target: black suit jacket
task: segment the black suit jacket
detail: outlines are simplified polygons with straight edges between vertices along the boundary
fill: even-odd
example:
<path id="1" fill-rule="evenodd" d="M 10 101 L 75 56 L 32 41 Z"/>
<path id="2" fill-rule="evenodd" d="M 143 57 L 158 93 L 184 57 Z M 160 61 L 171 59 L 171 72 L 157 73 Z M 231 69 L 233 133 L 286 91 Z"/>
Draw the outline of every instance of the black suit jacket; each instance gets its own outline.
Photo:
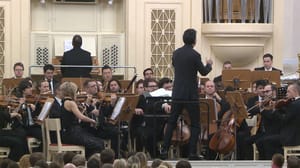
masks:
<path id="1" fill-rule="evenodd" d="M 265 71 L 265 68 L 263 67 L 258 67 L 253 70 L 257 71 Z M 279 69 L 272 67 L 272 71 L 280 71 L 280 75 L 283 75 L 282 71 Z"/>
<path id="2" fill-rule="evenodd" d="M 258 96 L 254 96 L 254 97 L 249 98 L 247 102 L 247 109 L 251 108 L 255 106 L 259 100 L 259 97 Z M 252 116 L 257 114 L 261 112 L 260 111 L 259 107 L 256 107 L 251 110 L 247 112 L 250 113 L 251 117 Z"/>
<path id="3" fill-rule="evenodd" d="M 52 118 L 60 118 L 61 116 L 61 108 L 62 108 L 60 104 L 56 98 L 54 98 L 54 101 L 50 109 L 49 113 L 49 117 Z"/>
<path id="4" fill-rule="evenodd" d="M 297 99 L 288 105 L 284 115 L 283 116 L 283 123 L 282 128 L 280 131 L 281 142 L 283 146 L 291 146 L 300 145 L 300 115 L 299 111 L 300 107 L 300 99 Z"/>
<path id="5" fill-rule="evenodd" d="M 184 45 L 184 46 L 174 51 L 172 59 L 172 63 L 174 67 L 175 71 L 174 88 L 173 86 L 172 97 L 173 99 L 190 100 L 198 100 L 198 89 L 197 76 L 197 72 L 200 72 L 201 75 L 206 75 L 210 72 L 212 68 L 210 64 L 208 64 L 204 66 L 201 60 L 201 55 L 195 50 L 194 50 L 192 45 Z"/>
<path id="6" fill-rule="evenodd" d="M 73 48 L 73 49 L 68 51 L 64 53 L 62 60 L 61 65 L 92 65 L 92 58 L 90 52 L 84 50 L 80 48 Z M 64 67 L 66 68 L 61 68 L 62 76 L 65 77 L 91 77 L 90 73 L 92 69 L 92 68 L 69 68 Z"/>

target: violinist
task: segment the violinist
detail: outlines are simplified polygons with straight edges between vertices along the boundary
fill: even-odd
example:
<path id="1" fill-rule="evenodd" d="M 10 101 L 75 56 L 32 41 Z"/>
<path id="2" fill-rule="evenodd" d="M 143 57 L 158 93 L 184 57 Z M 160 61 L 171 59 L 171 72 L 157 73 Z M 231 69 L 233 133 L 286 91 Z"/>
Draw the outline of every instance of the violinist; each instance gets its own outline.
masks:
<path id="1" fill-rule="evenodd" d="M 63 99 L 62 94 L 60 89 L 60 85 L 61 84 L 57 83 L 56 84 L 54 87 L 54 101 L 50 109 L 49 113 L 49 117 L 52 118 L 59 118 L 61 117 L 61 113 L 62 97 Z"/>
<path id="2" fill-rule="evenodd" d="M 256 86 L 256 93 L 257 95 L 248 99 L 247 106 L 248 112 L 250 116 L 253 116 L 261 112 L 263 108 L 262 105 L 262 104 L 264 97 L 264 87 L 266 86 L 267 82 L 264 80 L 258 80 L 255 82 Z M 258 106 L 255 104 L 259 103 Z M 256 108 L 253 108 L 254 107 Z M 252 110 L 249 110 L 250 109 Z"/>
<path id="3" fill-rule="evenodd" d="M 79 111 L 77 104 L 75 101 L 76 99 L 76 92 L 78 88 L 75 83 L 71 82 L 64 82 L 60 87 L 63 96 L 62 103 L 61 123 L 62 125 L 62 139 L 63 143 L 73 144 L 77 145 L 81 145 L 85 147 L 86 155 L 87 158 L 93 154 L 98 152 L 99 153 L 104 149 L 104 145 L 103 140 L 85 131 L 80 125 L 79 120 L 82 122 L 87 122 L 91 124 L 96 124 L 96 121 L 85 116 Z"/>
<path id="4" fill-rule="evenodd" d="M 45 64 L 43 68 L 44 76 L 44 80 L 48 81 L 49 85 L 49 89 L 53 95 L 54 93 L 55 95 L 54 91 L 55 93 L 54 89 L 55 85 L 56 85 L 60 82 L 54 79 L 54 71 L 55 69 L 53 65 L 51 64 L 46 64 L 46 66 Z"/>
<path id="5" fill-rule="evenodd" d="M 286 103 L 274 110 L 274 115 L 278 115 L 280 118 L 281 123 L 280 134 L 278 135 L 272 135 L 268 136 L 266 141 L 264 141 L 263 145 L 265 149 L 266 153 L 265 157 L 267 158 L 265 159 L 270 159 L 274 153 L 283 153 L 283 151 L 282 147 L 285 146 L 296 146 L 300 145 L 300 115 L 299 111 L 300 107 L 300 82 L 296 81 L 288 86 L 287 93 L 287 98 Z"/>
<path id="6" fill-rule="evenodd" d="M 275 86 L 269 83 L 264 87 L 264 101 L 263 109 L 260 114 L 261 115 L 257 122 L 258 122 L 257 127 L 258 125 L 257 131 L 253 138 L 259 152 L 259 159 L 262 160 L 269 159 L 271 158 L 266 158 L 267 152 L 268 154 L 269 149 L 265 149 L 264 145 L 262 144 L 267 140 L 270 135 L 277 135 L 280 133 L 279 131 L 281 127 L 280 120 L 275 114 L 274 116 L 273 105 L 276 100 L 276 92 L 277 90 Z"/>
<path id="7" fill-rule="evenodd" d="M 13 111 L 20 113 L 22 116 L 22 120 L 19 121 L 19 123 L 24 129 L 26 133 L 26 136 L 30 136 L 42 141 L 42 134 L 40 125 L 36 124 L 35 122 L 35 118 L 39 115 L 39 111 L 36 107 L 36 105 L 29 101 L 28 97 L 32 96 L 32 82 L 30 78 L 26 78 L 20 82 L 17 89 L 16 96 L 18 97 L 19 101 L 19 106 Z M 41 144 L 38 150 L 41 150 Z"/>

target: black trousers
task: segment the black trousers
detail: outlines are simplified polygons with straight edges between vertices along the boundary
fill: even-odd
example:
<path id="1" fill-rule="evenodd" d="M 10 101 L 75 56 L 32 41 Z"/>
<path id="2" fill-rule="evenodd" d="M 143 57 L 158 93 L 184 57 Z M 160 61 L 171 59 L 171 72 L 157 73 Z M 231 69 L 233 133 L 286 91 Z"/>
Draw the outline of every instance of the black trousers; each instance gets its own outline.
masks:
<path id="1" fill-rule="evenodd" d="M 100 153 L 104 148 L 104 144 L 103 140 L 85 131 L 84 130 L 83 128 L 78 125 L 71 128 L 62 132 L 62 139 L 63 143 L 78 145 L 81 145 L 85 147 L 86 155 L 87 159 L 88 157 L 95 153 Z"/>
<path id="2" fill-rule="evenodd" d="M 18 162 L 21 157 L 25 154 L 28 153 L 28 149 L 26 140 L 25 138 L 21 138 L 17 136 L 13 136 L 7 135 L 8 136 L 2 135 L 0 137 L 0 146 L 3 147 L 8 147 L 10 148 L 10 152 L 8 158 L 17 162 Z"/>
<path id="3" fill-rule="evenodd" d="M 177 100 L 173 100 L 171 114 L 168 120 L 168 122 L 165 136 L 164 137 L 164 143 L 163 148 L 167 150 L 168 150 L 171 144 L 171 140 L 173 131 L 177 125 L 177 120 L 183 109 L 184 109 L 185 107 L 189 114 L 191 122 L 191 136 L 189 142 L 189 155 L 193 155 L 197 154 L 197 144 L 200 131 L 201 130 L 200 125 L 200 114 L 199 103 L 197 102 L 191 102 L 191 103 L 184 101 Z"/>

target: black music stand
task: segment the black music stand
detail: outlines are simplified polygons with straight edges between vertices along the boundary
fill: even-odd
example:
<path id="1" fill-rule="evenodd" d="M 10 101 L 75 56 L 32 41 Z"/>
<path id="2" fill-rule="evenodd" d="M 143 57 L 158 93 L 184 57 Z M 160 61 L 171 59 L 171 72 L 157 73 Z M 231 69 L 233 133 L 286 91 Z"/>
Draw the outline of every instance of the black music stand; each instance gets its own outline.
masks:
<path id="1" fill-rule="evenodd" d="M 120 121 L 130 121 L 133 115 L 135 109 L 137 105 L 139 96 L 137 95 L 126 95 L 120 96 L 119 94 L 118 98 L 119 97 L 112 114 L 110 120 L 114 124 L 118 124 L 118 133 L 119 131 L 118 140 L 118 156 L 120 159 L 120 135 L 121 137 Z M 128 128 L 128 139 L 129 137 L 130 138 L 130 133 Z M 129 140 L 129 144 L 131 145 L 131 141 L 130 139 Z M 130 145 L 130 149 L 131 147 Z M 129 128 L 129 125 L 128 126 Z"/>
<path id="2" fill-rule="evenodd" d="M 275 83 L 277 87 L 278 87 L 282 86 L 280 84 L 280 71 L 252 71 L 251 75 L 251 79 L 253 83 L 254 82 L 258 80 L 265 80 L 272 83 Z"/>
<path id="3" fill-rule="evenodd" d="M 222 80 L 224 87 L 231 86 L 236 90 L 240 90 L 241 89 L 245 90 L 249 88 L 250 87 L 251 71 L 248 69 L 233 69 L 229 70 L 223 70 L 222 73 Z"/>

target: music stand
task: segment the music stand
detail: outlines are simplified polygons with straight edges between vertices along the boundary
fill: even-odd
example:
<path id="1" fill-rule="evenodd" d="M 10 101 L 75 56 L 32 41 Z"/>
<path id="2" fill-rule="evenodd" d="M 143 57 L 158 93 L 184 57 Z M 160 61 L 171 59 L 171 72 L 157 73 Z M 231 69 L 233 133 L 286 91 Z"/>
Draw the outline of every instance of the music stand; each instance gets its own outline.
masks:
<path id="1" fill-rule="evenodd" d="M 117 122 L 118 126 L 118 133 L 119 131 L 118 140 L 118 157 L 120 157 L 120 135 L 121 137 L 120 122 L 118 121 L 130 121 L 132 117 L 134 112 L 137 105 L 139 96 L 137 95 L 125 95 L 127 96 L 123 96 L 119 97 L 112 114 L 110 119 L 115 125 Z M 130 132 L 128 128 L 128 133 L 129 147 L 131 150 L 131 145 Z M 129 125 L 128 126 L 129 128 Z"/>
<path id="2" fill-rule="evenodd" d="M 251 71 L 248 69 L 233 69 L 229 70 L 223 70 L 222 73 L 222 80 L 224 87 L 231 86 L 235 89 L 237 90 L 242 89 L 244 90 L 249 88 L 250 87 Z"/>
<path id="3" fill-rule="evenodd" d="M 241 121 L 247 118 L 248 116 L 246 108 L 244 102 L 243 98 L 240 92 L 234 91 L 230 91 L 232 92 L 227 92 L 227 100 L 231 107 L 231 110 L 233 110 L 234 115 L 236 119 L 236 121 Z"/>
<path id="4" fill-rule="evenodd" d="M 278 87 L 282 86 L 280 84 L 280 71 L 252 71 L 251 77 L 253 83 L 254 82 L 258 80 L 266 80 L 272 83 L 276 83 L 277 88 Z"/>
<path id="5" fill-rule="evenodd" d="M 71 78 L 65 77 L 67 78 L 62 78 L 61 80 L 62 84 L 64 82 L 72 82 L 76 84 L 78 88 L 78 90 L 79 88 L 81 92 L 82 91 L 84 87 L 83 86 L 83 85 L 85 81 L 91 79 L 89 78 L 81 78 L 83 77 L 75 78 Z"/>
<path id="6" fill-rule="evenodd" d="M 17 87 L 19 85 L 20 81 L 24 79 L 25 78 L 17 78 L 19 79 L 11 78 L 5 78 L 4 80 L 3 78 L 2 85 L 2 91 L 3 95 L 7 95 L 12 89 Z"/>

